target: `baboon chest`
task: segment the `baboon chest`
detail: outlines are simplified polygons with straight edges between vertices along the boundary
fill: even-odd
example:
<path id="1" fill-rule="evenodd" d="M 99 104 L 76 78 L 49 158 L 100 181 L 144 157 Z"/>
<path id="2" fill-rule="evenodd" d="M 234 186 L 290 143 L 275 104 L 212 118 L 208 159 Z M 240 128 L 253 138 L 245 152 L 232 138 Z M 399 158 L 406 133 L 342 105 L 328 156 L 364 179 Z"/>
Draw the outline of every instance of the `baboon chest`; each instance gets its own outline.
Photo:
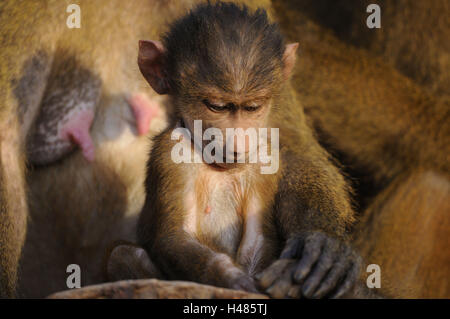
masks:
<path id="1" fill-rule="evenodd" d="M 204 181 L 199 181 L 205 184 L 206 188 L 205 190 L 206 196 L 200 200 L 198 212 L 199 220 L 199 235 L 204 239 L 231 256 L 235 256 L 241 239 L 244 226 L 242 194 L 240 182 L 229 177 L 220 179 L 218 178 L 208 178 Z"/>
<path id="2" fill-rule="evenodd" d="M 251 271 L 259 261 L 263 253 L 264 241 L 262 226 L 262 217 L 265 212 L 260 203 L 252 186 L 250 178 L 246 172 L 231 174 L 221 172 L 207 171 L 198 174 L 195 181 L 193 202 L 189 214 L 191 225 L 190 229 L 200 241 L 216 250 L 227 254 L 235 261 Z"/>

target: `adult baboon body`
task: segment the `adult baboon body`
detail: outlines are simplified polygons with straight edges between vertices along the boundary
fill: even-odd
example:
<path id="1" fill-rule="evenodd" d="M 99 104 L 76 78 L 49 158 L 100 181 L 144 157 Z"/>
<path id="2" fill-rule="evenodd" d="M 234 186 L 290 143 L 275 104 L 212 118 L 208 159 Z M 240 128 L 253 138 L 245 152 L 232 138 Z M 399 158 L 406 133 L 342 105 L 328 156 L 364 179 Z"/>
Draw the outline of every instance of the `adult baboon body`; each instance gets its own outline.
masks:
<path id="1" fill-rule="evenodd" d="M 116 238 L 133 239 L 133 220 L 144 201 L 143 175 L 150 145 L 148 134 L 153 134 L 164 126 L 163 112 L 159 112 L 158 121 L 152 121 L 159 104 L 147 97 L 154 95 L 141 78 L 136 65 L 137 51 L 137 40 L 145 34 L 161 33 L 160 27 L 191 6 L 191 1 L 176 2 L 152 1 L 78 1 L 81 12 L 81 28 L 69 29 L 65 21 L 71 12 L 65 12 L 71 1 L 3 1 L 0 5 L 0 42 L 2 46 L 0 73 L 0 217 L 0 296 L 13 297 L 16 291 L 17 269 L 27 228 L 29 230 L 21 263 L 19 296 L 40 297 L 66 287 L 66 268 L 68 264 L 80 264 L 82 285 L 101 281 L 100 257 L 105 246 Z M 83 151 L 73 153 L 77 146 Z M 26 161 L 30 164 L 28 169 L 24 168 Z"/>
<path id="2" fill-rule="evenodd" d="M 447 201 L 449 194 L 449 141 L 450 132 L 448 104 L 438 94 L 432 95 L 433 89 L 425 90 L 380 59 L 370 55 L 367 51 L 350 46 L 338 40 L 331 31 L 319 25 L 311 19 L 310 11 L 301 5 L 309 2 L 305 1 L 298 3 L 274 3 L 276 14 L 290 40 L 300 42 L 299 61 L 293 79 L 299 98 L 305 104 L 305 111 L 321 142 L 330 151 L 337 155 L 354 182 L 360 211 L 363 217 L 355 233 L 355 239 L 367 263 L 375 263 L 381 266 L 382 290 L 389 295 L 403 297 L 448 297 L 450 293 L 448 281 L 442 279 L 449 276 L 449 231 L 449 209 Z M 347 8 L 349 3 L 337 2 Z M 332 22 L 338 27 L 337 17 Z M 383 28 L 389 27 L 383 21 Z"/>

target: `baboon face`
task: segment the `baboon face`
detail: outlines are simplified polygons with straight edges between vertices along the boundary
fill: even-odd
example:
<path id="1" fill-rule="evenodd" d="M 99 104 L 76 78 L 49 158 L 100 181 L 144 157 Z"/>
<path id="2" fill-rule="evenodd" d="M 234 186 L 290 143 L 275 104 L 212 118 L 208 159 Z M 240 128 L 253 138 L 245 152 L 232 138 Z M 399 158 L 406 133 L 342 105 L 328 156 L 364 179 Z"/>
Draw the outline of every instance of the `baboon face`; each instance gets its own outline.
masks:
<path id="1" fill-rule="evenodd" d="M 140 41 L 139 66 L 145 78 L 158 93 L 171 95 L 177 115 L 185 127 L 194 134 L 194 121 L 202 120 L 202 134 L 209 128 L 220 129 L 222 137 L 227 136 L 226 132 L 227 128 L 242 128 L 233 137 L 233 147 L 229 148 L 228 154 L 234 157 L 247 154 L 250 148 L 249 135 L 245 132 L 250 128 L 261 128 L 267 125 L 273 98 L 278 95 L 284 81 L 288 78 L 295 60 L 296 44 L 284 45 L 284 41 L 276 25 L 269 22 L 265 12 L 261 10 L 251 13 L 236 6 L 221 3 L 217 6 L 204 6 L 174 23 L 161 42 L 155 41 Z M 224 138 L 221 142 L 225 155 L 229 138 Z M 185 40 L 194 38 L 196 41 Z"/>

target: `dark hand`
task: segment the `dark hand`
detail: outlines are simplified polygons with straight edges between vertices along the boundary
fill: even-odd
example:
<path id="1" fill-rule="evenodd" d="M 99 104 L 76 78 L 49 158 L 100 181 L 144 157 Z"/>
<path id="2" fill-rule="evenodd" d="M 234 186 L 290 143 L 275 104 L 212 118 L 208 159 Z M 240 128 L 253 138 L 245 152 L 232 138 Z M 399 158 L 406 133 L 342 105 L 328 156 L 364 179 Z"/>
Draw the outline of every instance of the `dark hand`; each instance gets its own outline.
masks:
<path id="1" fill-rule="evenodd" d="M 228 285 L 225 286 L 229 288 L 231 289 L 240 290 L 241 290 L 254 293 L 260 293 L 256 287 L 254 279 L 248 275 L 244 273 L 242 273 L 242 274 L 234 276 L 230 279 Z"/>
<path id="2" fill-rule="evenodd" d="M 108 259 L 106 268 L 108 281 L 113 281 L 133 279 L 155 278 L 162 279 L 163 277 L 160 271 L 152 261 L 146 251 L 142 248 L 132 244 L 120 244 L 113 248 Z"/>
<path id="3" fill-rule="evenodd" d="M 280 258 L 269 267 L 257 276 L 261 288 L 274 298 L 283 298 L 287 297 L 296 298 L 304 297 L 309 298 L 321 298 L 325 297 L 338 298 L 342 296 L 353 287 L 359 276 L 361 264 L 361 258 L 349 245 L 332 238 L 320 232 L 308 232 L 288 240 Z"/>

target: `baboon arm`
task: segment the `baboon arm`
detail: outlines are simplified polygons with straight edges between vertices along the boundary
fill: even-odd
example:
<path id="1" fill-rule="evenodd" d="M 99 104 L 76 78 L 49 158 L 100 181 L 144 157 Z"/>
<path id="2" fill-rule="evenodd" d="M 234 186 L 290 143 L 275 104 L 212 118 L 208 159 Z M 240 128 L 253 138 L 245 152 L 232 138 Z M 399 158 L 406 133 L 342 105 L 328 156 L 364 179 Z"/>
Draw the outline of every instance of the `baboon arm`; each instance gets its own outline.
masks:
<path id="1" fill-rule="evenodd" d="M 158 266 L 172 279 L 177 279 L 188 280 L 216 286 L 234 289 L 241 289 L 256 292 L 253 281 L 241 268 L 237 266 L 229 256 L 223 253 L 219 253 L 210 247 L 202 243 L 189 234 L 183 231 L 178 231 L 172 234 L 160 234 L 161 238 L 156 240 L 151 250 L 152 259 L 159 261 Z"/>
<path id="2" fill-rule="evenodd" d="M 284 172 L 279 184 L 279 189 L 275 200 L 279 230 L 285 240 L 305 232 L 314 231 L 319 231 L 336 238 L 345 239 L 348 226 L 354 221 L 353 211 L 350 205 L 349 192 L 348 186 L 336 167 L 332 166 L 328 161 L 325 151 L 319 149 L 302 154 L 298 152 L 285 152 L 283 160 L 285 160 Z"/>

